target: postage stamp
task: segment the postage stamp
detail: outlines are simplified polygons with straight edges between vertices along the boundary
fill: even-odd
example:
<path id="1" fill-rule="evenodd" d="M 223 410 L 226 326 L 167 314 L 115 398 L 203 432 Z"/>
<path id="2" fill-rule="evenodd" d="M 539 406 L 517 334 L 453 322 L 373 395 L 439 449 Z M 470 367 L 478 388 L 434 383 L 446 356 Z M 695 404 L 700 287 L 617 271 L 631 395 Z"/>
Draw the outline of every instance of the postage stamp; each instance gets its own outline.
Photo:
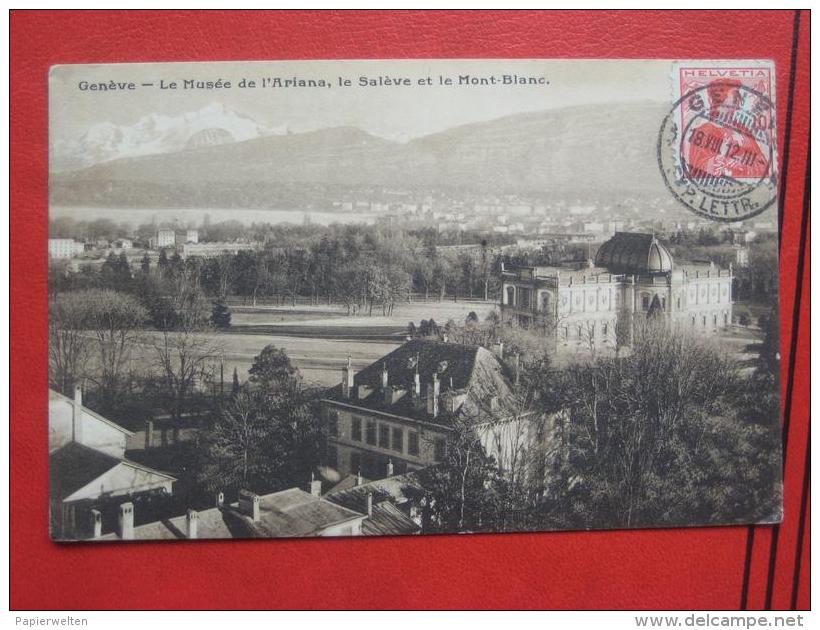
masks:
<path id="1" fill-rule="evenodd" d="M 764 62 L 682 62 L 673 65 L 672 76 L 674 106 L 664 120 L 658 137 L 658 163 L 666 185 L 675 198 L 692 211 L 711 220 L 731 222 L 747 219 L 760 213 L 774 204 L 777 190 L 777 174 L 773 63 Z"/>

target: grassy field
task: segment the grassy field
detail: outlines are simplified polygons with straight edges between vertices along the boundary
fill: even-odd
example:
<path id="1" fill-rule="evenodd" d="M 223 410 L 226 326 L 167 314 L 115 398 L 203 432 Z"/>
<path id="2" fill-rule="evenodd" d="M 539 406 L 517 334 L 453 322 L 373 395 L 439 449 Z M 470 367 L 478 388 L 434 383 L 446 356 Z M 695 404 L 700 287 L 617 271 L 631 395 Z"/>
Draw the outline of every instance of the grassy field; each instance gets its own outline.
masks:
<path id="1" fill-rule="evenodd" d="M 326 306 L 306 307 L 241 307 L 232 313 L 232 329 L 225 332 L 202 333 L 201 337 L 211 345 L 217 347 L 224 358 L 224 374 L 226 382 L 230 382 L 235 367 L 240 379 L 244 381 L 255 356 L 268 344 L 284 349 L 309 384 L 327 386 L 340 382 L 342 368 L 350 355 L 355 370 L 360 370 L 395 349 L 405 341 L 405 333 L 408 322 L 432 318 L 443 325 L 450 317 L 461 322 L 471 310 L 483 319 L 495 308 L 495 304 L 476 302 L 430 302 L 404 305 L 397 309 L 393 317 L 373 316 L 347 316 L 344 310 Z M 156 362 L 157 355 L 152 345 L 152 339 L 159 339 L 160 332 L 146 331 L 132 353 L 130 367 L 143 372 Z M 212 364 L 217 367 L 220 362 L 216 358 Z"/>
<path id="2" fill-rule="evenodd" d="M 230 381 L 235 367 L 241 380 L 245 380 L 254 357 L 268 344 L 284 349 L 310 385 L 332 385 L 341 381 L 341 369 L 350 355 L 355 370 L 360 370 L 404 343 L 407 322 L 433 318 L 442 325 L 450 318 L 460 322 L 473 310 L 483 320 L 497 305 L 478 302 L 431 302 L 401 305 L 392 317 L 359 315 L 347 316 L 344 310 L 325 306 L 244 307 L 232 313 L 232 327 L 231 331 L 202 334 L 212 343 L 219 346 L 224 356 L 224 372 L 226 381 Z M 733 327 L 720 335 L 721 344 L 744 365 L 750 365 L 755 355 L 748 346 L 760 342 L 760 331 L 754 328 Z M 140 347 L 134 352 L 133 361 L 146 364 L 155 358 L 147 338 L 157 334 L 148 332 Z"/>
<path id="3" fill-rule="evenodd" d="M 224 370 L 226 382 L 230 382 L 235 367 L 240 379 L 244 381 L 254 358 L 268 343 L 284 350 L 309 384 L 331 385 L 341 381 L 341 369 L 350 354 L 355 369 L 361 369 L 396 348 L 402 342 L 379 342 L 305 338 L 260 334 L 209 333 L 201 335 L 220 349 L 224 356 Z M 144 340 L 133 352 L 132 362 L 148 364 L 154 360 L 154 353 L 148 338 L 159 333 L 146 333 Z M 218 366 L 218 359 L 213 363 Z"/>
<path id="4" fill-rule="evenodd" d="M 381 309 L 375 309 L 372 316 L 362 313 L 347 316 L 345 307 L 324 305 L 310 306 L 298 305 L 294 307 L 284 306 L 232 307 L 232 325 L 237 326 L 293 326 L 296 322 L 300 326 L 323 327 L 356 327 L 404 329 L 411 320 L 417 325 L 423 319 L 433 319 L 440 324 L 444 324 L 449 318 L 462 323 L 470 312 L 474 311 L 481 321 L 499 307 L 494 302 L 445 300 L 441 302 L 416 302 L 398 305 L 390 317 L 381 316 Z"/>

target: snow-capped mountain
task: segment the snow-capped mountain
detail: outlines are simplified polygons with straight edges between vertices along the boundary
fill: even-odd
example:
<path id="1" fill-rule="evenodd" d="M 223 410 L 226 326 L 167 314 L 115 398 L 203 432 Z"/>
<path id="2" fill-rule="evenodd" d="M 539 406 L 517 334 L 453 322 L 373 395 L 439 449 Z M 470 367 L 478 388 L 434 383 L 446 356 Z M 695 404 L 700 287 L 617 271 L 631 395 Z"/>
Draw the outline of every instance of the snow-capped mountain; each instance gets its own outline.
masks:
<path id="1" fill-rule="evenodd" d="M 78 137 L 55 143 L 52 148 L 52 171 L 76 170 L 117 159 L 176 152 L 204 147 L 243 141 L 267 135 L 279 135 L 287 133 L 287 126 L 266 129 L 249 117 L 229 109 L 218 103 L 212 103 L 197 111 L 189 112 L 176 116 L 153 114 L 142 117 L 132 125 L 119 125 L 106 121 L 93 125 Z"/>

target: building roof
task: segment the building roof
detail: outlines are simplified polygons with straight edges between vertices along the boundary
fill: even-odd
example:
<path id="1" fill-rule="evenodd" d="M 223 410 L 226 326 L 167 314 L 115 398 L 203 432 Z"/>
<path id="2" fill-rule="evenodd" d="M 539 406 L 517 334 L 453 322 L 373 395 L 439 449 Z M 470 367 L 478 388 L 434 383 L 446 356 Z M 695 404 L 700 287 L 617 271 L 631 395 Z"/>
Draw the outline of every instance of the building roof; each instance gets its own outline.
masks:
<path id="1" fill-rule="evenodd" d="M 125 466 L 160 477 L 162 482 L 177 481 L 174 477 L 162 472 L 142 465 L 132 461 L 115 457 L 79 443 L 71 441 L 49 455 L 50 490 L 51 496 L 60 500 L 70 500 L 72 495 L 114 469 L 119 466 Z"/>
<path id="2" fill-rule="evenodd" d="M 330 527 L 365 518 L 365 514 L 354 511 L 342 505 L 315 496 L 296 488 L 259 496 L 260 519 L 254 523 L 251 517 L 239 511 L 238 503 L 212 508 L 198 512 L 197 539 L 225 538 L 257 538 L 306 537 L 318 535 Z M 145 524 L 134 528 L 134 540 L 186 538 L 186 514 Z M 94 539 L 103 541 L 120 539 L 115 532 Z"/>
<path id="3" fill-rule="evenodd" d="M 359 476 L 356 474 L 349 474 L 343 478 L 329 489 L 326 494 L 348 490 L 359 485 Z M 369 483 L 370 480 L 362 477 L 362 483 Z"/>
<path id="4" fill-rule="evenodd" d="M 403 535 L 419 533 L 421 527 L 398 506 L 411 502 L 426 493 L 420 479 L 425 471 L 417 471 L 370 482 L 346 489 L 333 489 L 325 495 L 326 499 L 355 511 L 367 513 L 367 495 L 372 494 L 373 505 L 372 514 L 364 521 L 362 530 L 365 535 Z"/>
<path id="5" fill-rule="evenodd" d="M 89 408 L 83 405 L 81 405 L 82 412 L 86 414 L 115 429 L 121 432 L 127 436 L 134 436 L 133 432 L 108 419 Z M 49 389 L 49 400 L 66 402 L 73 405 L 74 401 L 70 398 L 54 390 Z"/>
<path id="6" fill-rule="evenodd" d="M 394 505 L 387 500 L 378 504 L 374 503 L 371 515 L 363 521 L 362 528 L 363 535 L 410 535 L 420 533 L 421 527 L 407 515 Z"/>
<path id="7" fill-rule="evenodd" d="M 673 259 L 666 247 L 651 234 L 645 233 L 617 232 L 614 236 L 602 244 L 596 255 L 595 264 L 599 267 L 604 267 L 614 273 L 642 274 L 661 273 L 671 272 L 673 267 Z"/>
<path id="8" fill-rule="evenodd" d="M 497 397 L 500 411 L 512 397 L 512 388 L 504 373 L 504 367 L 494 354 L 483 347 L 420 339 L 408 342 L 360 371 L 354 378 L 355 392 L 348 398 L 343 395 L 341 383 L 327 391 L 326 399 L 353 406 L 448 427 L 457 415 L 465 415 L 480 421 L 490 419 L 490 398 Z M 434 418 L 426 413 L 426 391 L 435 374 L 439 379 L 441 397 L 438 416 Z M 385 367 L 388 373 L 388 387 L 406 392 L 392 404 L 381 387 L 382 373 Z M 421 387 L 421 399 L 414 399 L 413 392 L 415 375 L 418 370 Z M 456 411 L 446 403 L 449 398 L 455 399 Z"/>
<path id="9" fill-rule="evenodd" d="M 260 520 L 252 525 L 261 537 L 294 537 L 315 535 L 330 526 L 362 518 L 362 514 L 322 499 L 297 488 L 293 488 L 260 497 Z"/>

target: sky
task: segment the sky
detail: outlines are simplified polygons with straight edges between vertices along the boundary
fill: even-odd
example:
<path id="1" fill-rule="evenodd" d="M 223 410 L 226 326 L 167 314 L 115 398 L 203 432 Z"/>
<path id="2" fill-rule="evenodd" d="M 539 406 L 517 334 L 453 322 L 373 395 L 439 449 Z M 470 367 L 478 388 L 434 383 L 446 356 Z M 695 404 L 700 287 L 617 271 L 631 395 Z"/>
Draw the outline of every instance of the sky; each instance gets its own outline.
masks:
<path id="1" fill-rule="evenodd" d="M 150 114 L 176 116 L 218 103 L 271 129 L 286 126 L 292 133 L 336 126 L 354 126 L 383 137 L 405 140 L 468 123 L 489 120 L 511 114 L 593 103 L 641 101 L 671 102 L 671 62 L 652 60 L 382 60 L 378 61 L 310 61 L 80 65 L 55 66 L 50 73 L 50 138 L 53 143 L 77 138 L 91 126 L 104 122 L 127 126 Z M 439 75 L 455 79 L 461 75 L 499 77 L 503 74 L 542 78 L 549 83 L 538 85 L 437 86 Z M 332 88 L 237 88 L 242 77 L 249 79 L 276 78 L 326 79 Z M 359 87 L 358 77 L 385 77 L 410 79 L 412 86 Z M 232 81 L 232 89 L 183 90 L 183 79 Z M 79 89 L 81 80 L 91 83 L 135 82 L 137 90 L 96 91 Z M 159 82 L 179 84 L 177 89 L 159 89 Z M 350 87 L 338 86 L 339 77 L 352 81 Z M 418 85 L 429 76 L 434 85 Z M 142 87 L 140 83 L 153 83 L 154 87 Z"/>

